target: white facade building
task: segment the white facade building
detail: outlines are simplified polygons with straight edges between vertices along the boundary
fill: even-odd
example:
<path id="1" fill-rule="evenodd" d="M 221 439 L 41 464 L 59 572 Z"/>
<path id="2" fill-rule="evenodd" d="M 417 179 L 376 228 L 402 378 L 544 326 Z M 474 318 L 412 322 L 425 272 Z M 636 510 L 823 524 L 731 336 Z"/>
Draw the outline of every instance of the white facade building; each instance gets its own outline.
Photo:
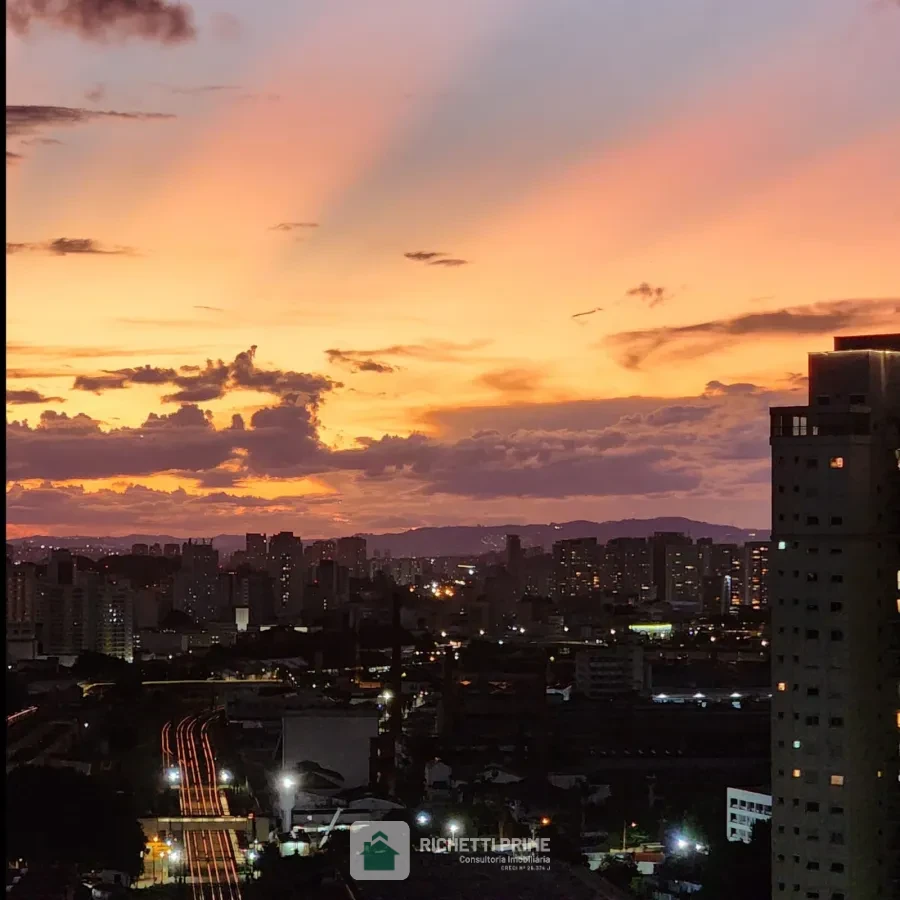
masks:
<path id="1" fill-rule="evenodd" d="M 772 615 L 772 678 L 773 896 L 825 900 L 886 900 L 900 896 L 900 847 L 898 770 L 900 643 L 900 335 L 836 338 L 834 352 L 809 354 L 809 405 L 771 409 L 773 519 L 769 598 Z"/>
<path id="2" fill-rule="evenodd" d="M 729 841 L 742 841 L 747 843 L 751 842 L 753 827 L 759 822 L 770 821 L 772 813 L 772 795 L 744 789 L 728 787 L 726 793 L 726 836 Z"/>
<path id="3" fill-rule="evenodd" d="M 577 691 L 590 699 L 598 699 L 631 692 L 644 692 L 649 686 L 643 648 L 640 643 L 630 641 L 607 647 L 600 646 L 578 651 L 575 656 L 575 686 Z"/>

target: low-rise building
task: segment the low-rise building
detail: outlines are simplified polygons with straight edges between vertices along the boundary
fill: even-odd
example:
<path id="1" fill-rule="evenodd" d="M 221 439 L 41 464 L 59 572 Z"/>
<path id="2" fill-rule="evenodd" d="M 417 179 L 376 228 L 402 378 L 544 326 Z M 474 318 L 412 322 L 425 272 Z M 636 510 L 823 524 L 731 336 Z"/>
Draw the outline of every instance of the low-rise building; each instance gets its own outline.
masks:
<path id="1" fill-rule="evenodd" d="M 772 812 L 772 798 L 771 794 L 745 789 L 734 788 L 728 787 L 726 797 L 726 834 L 729 841 L 742 841 L 748 844 L 751 840 L 753 828 L 756 823 L 770 820 Z"/>
<path id="2" fill-rule="evenodd" d="M 641 693 L 649 688 L 649 677 L 642 644 L 629 642 L 608 646 L 597 646 L 578 651 L 575 658 L 575 683 L 576 691 L 591 699 L 598 699 L 620 694 L 635 692 Z"/>

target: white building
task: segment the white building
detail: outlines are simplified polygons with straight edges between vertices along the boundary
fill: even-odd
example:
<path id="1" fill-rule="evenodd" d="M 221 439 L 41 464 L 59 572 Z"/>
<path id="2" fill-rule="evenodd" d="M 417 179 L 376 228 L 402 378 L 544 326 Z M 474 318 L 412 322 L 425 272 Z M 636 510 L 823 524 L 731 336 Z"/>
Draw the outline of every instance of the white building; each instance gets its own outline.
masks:
<path id="1" fill-rule="evenodd" d="M 809 405 L 771 409 L 773 520 L 769 599 L 772 616 L 772 674 L 773 896 L 830 900 L 884 900 L 899 896 L 898 772 L 900 583 L 900 335 L 836 338 L 834 351 L 809 354 Z"/>
<path id="2" fill-rule="evenodd" d="M 577 651 L 575 658 L 575 689 L 590 699 L 597 699 L 630 692 L 641 692 L 650 686 L 645 664 L 643 648 L 641 644 L 631 641 L 610 646 L 599 646 Z"/>
<path id="3" fill-rule="evenodd" d="M 756 823 L 770 820 L 772 813 L 772 795 L 754 791 L 728 787 L 726 794 L 726 836 L 729 841 L 742 841 L 748 844 L 751 840 L 753 827 Z"/>

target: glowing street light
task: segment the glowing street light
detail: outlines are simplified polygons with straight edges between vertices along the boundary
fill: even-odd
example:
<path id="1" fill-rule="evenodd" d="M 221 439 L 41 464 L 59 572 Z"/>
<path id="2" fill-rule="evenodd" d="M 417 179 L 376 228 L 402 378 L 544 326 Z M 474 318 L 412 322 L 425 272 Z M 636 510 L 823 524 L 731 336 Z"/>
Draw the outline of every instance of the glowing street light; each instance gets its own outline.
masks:
<path id="1" fill-rule="evenodd" d="M 461 827 L 458 822 L 450 821 L 447 826 L 451 836 L 455 836 L 459 831 Z"/>
<path id="2" fill-rule="evenodd" d="M 421 827 L 425 827 L 431 822 L 431 818 L 430 814 L 424 811 L 420 811 L 416 816 L 415 820 L 417 825 Z"/>
<path id="3" fill-rule="evenodd" d="M 181 852 L 177 849 L 172 849 L 169 854 L 169 863 L 177 863 L 181 857 Z"/>
<path id="4" fill-rule="evenodd" d="M 181 778 L 181 774 L 180 769 L 176 767 L 171 767 L 173 768 L 168 769 L 166 775 L 167 781 L 171 784 L 175 784 L 179 782 Z"/>
<path id="5" fill-rule="evenodd" d="M 676 845 L 677 849 L 682 850 L 687 849 L 688 845 L 688 841 L 683 838 L 678 838 L 676 841 Z"/>
<path id="6" fill-rule="evenodd" d="M 280 783 L 282 788 L 286 791 L 291 790 L 296 787 L 297 781 L 296 777 L 290 774 L 282 775 Z"/>
<path id="7" fill-rule="evenodd" d="M 221 783 L 226 784 L 230 783 L 232 780 L 232 775 L 229 770 L 223 769 L 220 773 L 219 778 Z"/>

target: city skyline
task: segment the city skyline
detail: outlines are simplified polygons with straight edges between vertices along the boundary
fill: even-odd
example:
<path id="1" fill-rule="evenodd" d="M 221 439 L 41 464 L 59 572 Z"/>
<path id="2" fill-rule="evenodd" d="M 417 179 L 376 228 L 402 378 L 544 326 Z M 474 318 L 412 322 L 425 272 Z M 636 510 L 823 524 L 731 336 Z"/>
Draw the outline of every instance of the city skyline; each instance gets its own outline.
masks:
<path id="1" fill-rule="evenodd" d="M 7 535 L 271 532 L 283 527 L 301 535 L 391 531 L 430 525 L 618 519 L 676 515 L 764 530 L 770 526 L 769 407 L 802 405 L 806 396 L 805 354 L 830 349 L 834 335 L 889 331 L 900 310 L 900 287 L 892 264 L 900 131 L 892 87 L 900 81 L 900 11 L 895 4 L 826 0 L 734 6 L 714 14 L 699 0 L 648 16 L 623 4 L 482 0 L 445 7 L 399 2 L 389 9 L 334 3 L 248 9 L 233 1 L 207 6 L 158 3 L 144 18 L 125 3 L 110 18 L 73 22 L 22 0 L 8 13 L 7 206 Z"/>

